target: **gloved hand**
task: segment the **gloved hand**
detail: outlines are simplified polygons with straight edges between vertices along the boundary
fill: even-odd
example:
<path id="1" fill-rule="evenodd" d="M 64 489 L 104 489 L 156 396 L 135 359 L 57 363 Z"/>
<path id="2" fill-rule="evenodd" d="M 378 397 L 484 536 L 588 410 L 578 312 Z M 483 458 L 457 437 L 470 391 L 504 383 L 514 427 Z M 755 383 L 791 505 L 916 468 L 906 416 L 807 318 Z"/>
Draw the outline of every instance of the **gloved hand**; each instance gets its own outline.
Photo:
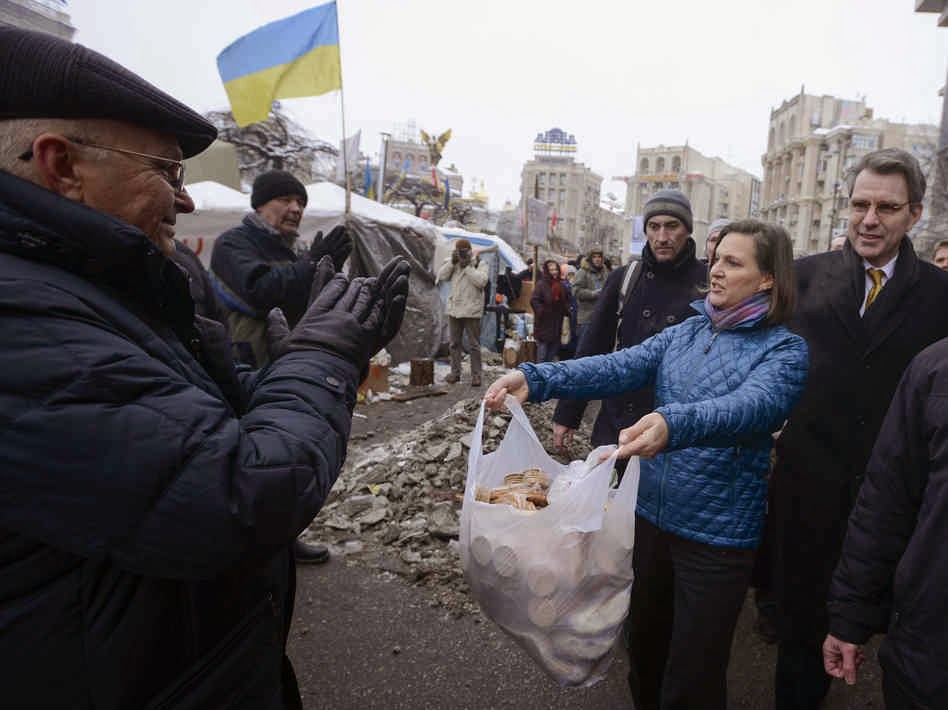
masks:
<path id="1" fill-rule="evenodd" d="M 308 300 L 308 305 L 312 304 L 328 283 L 330 282 L 337 271 L 331 256 L 325 255 L 318 260 L 311 285 Z"/>
<path id="2" fill-rule="evenodd" d="M 310 257 L 314 262 L 318 262 L 326 255 L 331 256 L 333 265 L 336 272 L 341 271 L 344 263 L 352 251 L 352 241 L 347 229 L 343 224 L 332 229 L 324 239 L 322 232 L 317 232 L 310 247 Z"/>
<path id="3" fill-rule="evenodd" d="M 376 344 L 383 321 L 385 299 L 379 296 L 376 278 L 356 278 L 351 281 L 343 274 L 336 274 L 313 302 L 298 324 L 283 340 L 276 344 L 274 356 L 278 358 L 287 352 L 312 350 L 330 352 L 352 363 L 362 372 L 367 368 L 371 357 L 377 350 Z M 271 311 L 268 323 L 279 329 L 279 317 Z"/>
<path id="4" fill-rule="evenodd" d="M 409 279 L 410 267 L 406 258 L 396 256 L 385 265 L 379 275 L 377 282 L 377 287 L 384 301 L 382 326 L 379 333 L 376 352 L 387 345 L 398 332 L 404 316 L 409 288 Z"/>
<path id="5" fill-rule="evenodd" d="M 197 358 L 208 374 L 217 384 L 235 411 L 240 412 L 243 406 L 240 387 L 232 354 L 232 343 L 227 329 L 219 322 L 198 315 L 194 315 L 194 326 L 199 338 L 200 348 Z"/>
<path id="6" fill-rule="evenodd" d="M 289 335 L 291 330 L 282 309 L 278 308 L 271 309 L 267 316 L 266 336 L 269 359 L 273 360 L 284 352 L 283 342 Z M 335 275 L 335 269 L 331 257 L 327 255 L 320 259 L 315 270 L 309 294 L 308 305 L 312 304 Z"/>

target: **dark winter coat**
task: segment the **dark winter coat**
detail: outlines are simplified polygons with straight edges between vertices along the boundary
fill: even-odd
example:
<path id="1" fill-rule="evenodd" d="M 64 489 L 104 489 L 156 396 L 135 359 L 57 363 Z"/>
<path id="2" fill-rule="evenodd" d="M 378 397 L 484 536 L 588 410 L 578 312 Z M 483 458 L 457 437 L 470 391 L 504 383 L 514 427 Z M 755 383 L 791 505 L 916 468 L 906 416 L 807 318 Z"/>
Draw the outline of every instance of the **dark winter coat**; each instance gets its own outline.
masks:
<path id="1" fill-rule="evenodd" d="M 624 348 L 639 344 L 668 326 L 681 322 L 695 313 L 689 304 L 700 296 L 700 289 L 707 281 L 707 270 L 695 257 L 695 243 L 689 238 L 676 260 L 667 264 L 657 262 L 649 246 L 645 246 L 636 283 L 630 284 L 619 335 L 619 347 Z M 617 313 L 620 289 L 627 269 L 632 265 L 626 265 L 611 273 L 578 345 L 576 357 L 613 352 L 618 322 Z M 605 399 L 595 422 L 591 438 L 593 445 L 615 444 L 621 429 L 630 426 L 654 409 L 654 390 L 649 386 L 626 394 Z M 583 400 L 563 400 L 557 404 L 553 418 L 554 422 L 576 429 L 581 421 L 587 402 Z"/>
<path id="2" fill-rule="evenodd" d="M 352 364 L 326 353 L 291 353 L 243 381 L 243 401 L 228 401 L 209 372 L 223 372 L 230 361 L 223 343 L 200 338 L 184 274 L 135 228 L 0 171 L 0 421 L 0 686 L 5 707 L 138 708 L 280 707 L 284 639 L 292 608 L 292 564 L 286 550 L 320 508 L 343 462 L 358 375 Z"/>
<path id="3" fill-rule="evenodd" d="M 863 485 L 857 499 L 830 592 L 830 632 L 842 640 L 862 645 L 875 633 L 888 632 L 880 650 L 880 659 L 889 681 L 894 675 L 905 692 L 914 697 L 918 707 L 948 708 L 948 621 L 945 592 L 948 587 L 948 537 L 945 530 L 945 517 L 948 512 L 948 338 L 924 350 L 912 362 L 896 392 L 874 448 Z"/>
<path id="4" fill-rule="evenodd" d="M 577 271 L 573 281 L 573 292 L 578 304 L 577 317 L 577 322 L 581 325 L 588 323 L 592 316 L 597 301 L 611 271 L 604 264 L 598 269 L 594 268 L 589 258 L 583 258 L 582 267 Z"/>
<path id="5" fill-rule="evenodd" d="M 555 363 L 521 365 L 529 387 L 531 401 L 544 401 L 553 397 L 597 398 L 651 384 L 655 387 L 656 410 L 668 423 L 669 441 L 664 451 L 651 459 L 641 459 L 637 512 L 661 529 L 687 539 L 711 545 L 738 548 L 756 548 L 763 529 L 772 432 L 782 422 L 802 392 L 807 372 L 807 355 L 804 341 L 781 326 L 765 326 L 762 318 L 732 329 L 715 330 L 702 300 L 691 305 L 701 314 L 667 329 L 636 346 L 608 354 Z"/>
<path id="6" fill-rule="evenodd" d="M 307 308 L 315 267 L 310 259 L 300 257 L 279 235 L 255 225 L 250 214 L 244 218 L 241 225 L 222 234 L 215 242 L 211 258 L 211 274 L 219 299 L 230 312 L 229 323 L 234 342 L 250 342 L 258 367 L 267 362 L 265 331 L 266 316 L 271 309 L 278 307 L 282 309 L 291 327 L 295 325 Z"/>
<path id="7" fill-rule="evenodd" d="M 536 341 L 548 343 L 553 342 L 559 342 L 561 338 L 563 318 L 569 315 L 569 296 L 567 290 L 561 286 L 561 293 L 559 301 L 554 301 L 552 290 L 552 278 L 544 273 L 534 288 L 531 298 L 530 303 L 534 313 L 534 337 Z"/>
<path id="8" fill-rule="evenodd" d="M 181 241 L 175 240 L 176 249 L 172 257 L 173 261 L 186 271 L 189 281 L 189 289 L 194 303 L 195 313 L 199 315 L 226 325 L 229 312 L 220 302 L 210 277 L 196 253 Z"/>
<path id="9" fill-rule="evenodd" d="M 869 456 L 896 387 L 911 359 L 927 346 L 948 335 L 948 319 L 944 315 L 948 297 L 948 274 L 917 258 L 909 238 L 902 241 L 894 273 L 863 319 L 859 315 L 865 292 L 863 262 L 847 242 L 843 250 L 815 255 L 798 260 L 795 265 L 798 288 L 798 306 L 788 326 L 806 339 L 810 354 L 810 374 L 805 392 L 777 443 L 777 461 L 772 479 L 775 538 L 773 542 L 773 586 L 780 610 L 778 630 L 783 639 L 820 643 L 827 632 L 826 599 L 852 505 L 861 484 Z"/>

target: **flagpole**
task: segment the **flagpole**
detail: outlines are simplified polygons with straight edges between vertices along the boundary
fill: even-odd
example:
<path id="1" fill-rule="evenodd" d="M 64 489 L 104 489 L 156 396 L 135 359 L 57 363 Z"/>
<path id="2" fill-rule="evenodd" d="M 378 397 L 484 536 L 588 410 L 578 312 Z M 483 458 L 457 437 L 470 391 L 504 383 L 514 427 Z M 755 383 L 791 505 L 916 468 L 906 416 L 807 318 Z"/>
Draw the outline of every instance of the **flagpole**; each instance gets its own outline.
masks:
<path id="1" fill-rule="evenodd" d="M 347 139 L 346 130 L 344 93 L 342 75 L 342 41 L 341 32 L 338 15 L 340 0 L 336 0 L 336 14 L 337 36 L 339 37 L 340 71 L 339 93 L 340 99 L 340 110 L 342 129 L 342 144 L 343 162 L 345 177 L 345 208 L 344 213 L 347 223 L 351 208 L 351 182 L 347 151 Z"/>

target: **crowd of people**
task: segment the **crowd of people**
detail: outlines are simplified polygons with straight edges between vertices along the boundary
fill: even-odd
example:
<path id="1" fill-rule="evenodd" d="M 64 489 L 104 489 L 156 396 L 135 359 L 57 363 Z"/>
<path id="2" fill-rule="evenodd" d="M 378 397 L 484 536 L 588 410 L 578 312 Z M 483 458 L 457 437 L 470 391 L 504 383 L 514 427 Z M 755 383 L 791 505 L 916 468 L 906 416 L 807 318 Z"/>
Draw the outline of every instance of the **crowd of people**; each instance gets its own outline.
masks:
<path id="1" fill-rule="evenodd" d="M 602 400 L 591 444 L 618 444 L 620 460 L 642 456 L 633 563 L 635 571 L 627 633 L 631 688 L 636 708 L 726 708 L 726 669 L 737 615 L 750 584 L 756 586 L 762 627 L 777 644 L 774 706 L 779 710 L 819 709 L 835 676 L 854 684 L 864 644 L 873 634 L 886 633 L 880 654 L 887 708 L 948 708 L 948 667 L 941 652 L 948 642 L 940 584 L 948 577 L 948 546 L 940 538 L 948 505 L 942 489 L 948 470 L 948 387 L 943 358 L 948 349 L 948 321 L 936 315 L 948 300 L 948 242 L 936 244 L 929 263 L 918 256 L 907 234 L 921 217 L 925 178 L 915 157 L 899 149 L 883 149 L 865 155 L 852 171 L 848 233 L 841 247 L 793 261 L 790 238 L 782 228 L 750 219 L 711 224 L 704 261 L 696 259 L 690 203 L 681 191 L 659 190 L 643 206 L 647 242 L 641 260 L 617 269 L 607 279 L 579 341 L 575 359 L 522 365 L 488 387 L 485 403 L 499 409 L 507 393 L 522 401 L 558 400 L 552 422 L 555 446 L 568 453 L 588 399 Z"/>
<path id="2" fill-rule="evenodd" d="M 297 241 L 308 194 L 294 174 L 273 169 L 254 180 L 249 214 L 215 242 L 209 270 L 174 235 L 175 216 L 195 209 L 184 185 L 184 161 L 209 147 L 218 131 L 194 111 L 97 52 L 42 34 L 0 26 L 0 418 L 0 683 L 9 707 L 301 707 L 300 694 L 285 649 L 295 601 L 295 562 L 325 562 L 329 551 L 297 540 L 322 506 L 345 460 L 356 390 L 373 358 L 399 331 L 408 299 L 408 262 L 396 257 L 372 277 L 345 274 L 353 242 L 344 223 L 304 247 Z M 948 320 L 936 316 L 948 301 L 948 240 L 936 244 L 928 264 L 906 236 L 921 216 L 925 178 L 916 159 L 900 149 L 867 153 L 851 172 L 848 236 L 837 249 L 795 260 L 786 230 L 754 219 L 712 222 L 699 257 L 688 196 L 677 190 L 658 190 L 643 206 L 647 243 L 639 260 L 615 267 L 595 248 L 574 265 L 545 260 L 531 292 L 538 362 L 523 364 L 488 387 L 484 402 L 496 410 L 508 393 L 523 401 L 558 400 L 552 419 L 554 446 L 567 453 L 590 400 L 602 400 L 591 443 L 619 446 L 619 476 L 630 455 L 642 457 L 628 631 L 629 682 L 637 709 L 727 708 L 726 672 L 737 617 L 751 584 L 770 602 L 778 652 L 774 703 L 778 710 L 819 708 L 834 676 L 855 683 L 865 641 L 881 632 L 885 701 L 889 708 L 948 708 L 948 630 L 942 602 L 948 567 L 943 521 L 948 510 Z M 461 381 L 465 333 L 470 338 L 471 386 L 481 386 L 480 331 L 489 267 L 463 238 L 436 271 L 449 284 L 450 383 Z"/>

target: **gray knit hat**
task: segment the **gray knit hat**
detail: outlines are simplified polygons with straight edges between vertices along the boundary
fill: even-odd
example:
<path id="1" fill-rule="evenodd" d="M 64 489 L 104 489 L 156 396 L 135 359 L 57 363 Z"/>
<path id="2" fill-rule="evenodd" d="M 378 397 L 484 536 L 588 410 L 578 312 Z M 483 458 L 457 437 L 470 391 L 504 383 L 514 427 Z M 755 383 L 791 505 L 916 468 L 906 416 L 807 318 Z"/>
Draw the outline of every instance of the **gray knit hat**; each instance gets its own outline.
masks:
<path id="1" fill-rule="evenodd" d="M 706 237 L 711 235 L 716 231 L 718 231 L 731 224 L 731 220 L 726 218 L 719 218 L 711 223 L 708 228 Z"/>
<path id="2" fill-rule="evenodd" d="M 689 200 L 681 190 L 672 190 L 666 189 L 658 191 L 649 197 L 644 206 L 643 215 L 643 221 L 646 226 L 651 216 L 666 215 L 676 217 L 686 226 L 689 234 L 693 231 L 693 223 L 692 210 Z"/>

